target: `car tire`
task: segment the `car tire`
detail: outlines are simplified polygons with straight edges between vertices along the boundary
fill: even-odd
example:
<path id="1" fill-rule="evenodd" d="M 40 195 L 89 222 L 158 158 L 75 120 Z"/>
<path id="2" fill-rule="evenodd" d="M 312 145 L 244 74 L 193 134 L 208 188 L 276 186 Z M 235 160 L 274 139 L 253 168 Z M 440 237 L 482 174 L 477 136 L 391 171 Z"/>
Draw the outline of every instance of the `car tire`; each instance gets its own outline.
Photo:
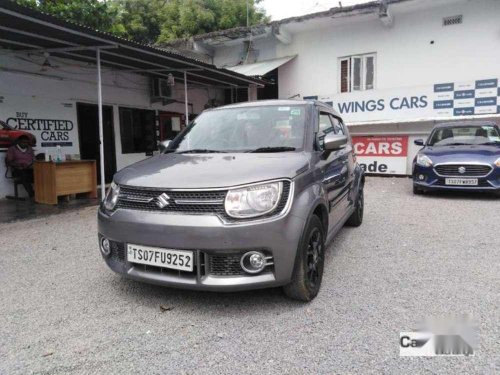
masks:
<path id="1" fill-rule="evenodd" d="M 359 227 L 362 224 L 364 211 L 364 187 L 362 184 L 359 189 L 358 196 L 356 200 L 355 206 L 355 210 L 354 211 L 349 218 L 346 223 L 347 226 L 355 227 Z"/>
<path id="2" fill-rule="evenodd" d="M 285 294 L 290 298 L 301 301 L 308 302 L 315 298 L 320 290 L 324 266 L 325 240 L 325 233 L 320 219 L 315 214 L 309 221 L 306 228 L 299 247 L 297 253 L 294 269 L 291 282 L 287 285 L 283 287 Z"/>
<path id="3" fill-rule="evenodd" d="M 423 190 L 422 190 L 414 184 L 413 185 L 413 194 L 416 195 L 421 195 L 423 194 Z"/>

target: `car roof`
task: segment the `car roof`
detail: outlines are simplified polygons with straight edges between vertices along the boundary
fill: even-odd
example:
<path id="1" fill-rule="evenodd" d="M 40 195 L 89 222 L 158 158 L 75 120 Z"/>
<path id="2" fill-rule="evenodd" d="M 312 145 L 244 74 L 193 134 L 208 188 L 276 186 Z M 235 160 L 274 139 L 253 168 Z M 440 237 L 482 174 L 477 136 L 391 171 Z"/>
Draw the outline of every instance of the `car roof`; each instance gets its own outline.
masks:
<path id="1" fill-rule="evenodd" d="M 332 107 L 323 102 L 316 100 L 287 99 L 274 99 L 272 100 L 262 100 L 243 102 L 231 104 L 211 109 L 209 110 L 217 110 L 229 108 L 243 108 L 265 106 L 282 106 L 305 105 L 314 105 L 322 107 L 333 113 L 337 116 L 341 117 Z"/>
<path id="2" fill-rule="evenodd" d="M 434 126 L 434 129 L 442 128 L 457 127 L 464 127 L 479 126 L 483 126 L 488 125 L 497 126 L 497 124 L 493 121 L 471 120 L 473 121 L 458 121 L 442 123 L 439 123 Z"/>

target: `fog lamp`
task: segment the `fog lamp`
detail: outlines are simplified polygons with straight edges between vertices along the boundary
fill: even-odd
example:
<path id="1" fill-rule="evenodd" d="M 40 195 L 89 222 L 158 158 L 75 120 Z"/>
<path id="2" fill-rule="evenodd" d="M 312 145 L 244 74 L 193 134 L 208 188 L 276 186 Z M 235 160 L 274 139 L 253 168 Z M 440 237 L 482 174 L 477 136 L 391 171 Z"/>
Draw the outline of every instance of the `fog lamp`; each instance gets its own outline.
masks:
<path id="1" fill-rule="evenodd" d="M 421 174 L 419 176 L 418 174 L 418 179 L 422 181 L 425 180 L 425 175 Z"/>
<path id="2" fill-rule="evenodd" d="M 255 274 L 261 272 L 266 266 L 266 259 L 264 254 L 260 252 L 256 251 L 252 251 L 244 254 L 241 259 L 240 264 L 244 271 L 251 274 Z"/>
<path id="3" fill-rule="evenodd" d="M 111 251 L 110 241 L 106 238 L 103 237 L 101 240 L 101 253 L 102 251 L 103 255 L 108 256 L 110 255 Z"/>

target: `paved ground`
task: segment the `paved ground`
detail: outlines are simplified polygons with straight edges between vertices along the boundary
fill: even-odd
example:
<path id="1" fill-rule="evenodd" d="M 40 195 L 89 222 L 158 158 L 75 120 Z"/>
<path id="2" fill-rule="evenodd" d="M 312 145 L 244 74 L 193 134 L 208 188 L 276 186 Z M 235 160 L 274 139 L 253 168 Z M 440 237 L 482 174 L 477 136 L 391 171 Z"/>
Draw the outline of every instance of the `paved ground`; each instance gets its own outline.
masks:
<path id="1" fill-rule="evenodd" d="M 361 228 L 343 230 L 328 252 L 323 286 L 318 298 L 308 305 L 286 300 L 279 289 L 232 294 L 199 293 L 166 289 L 124 280 L 107 269 L 101 260 L 96 245 L 96 209 L 88 208 L 41 219 L 0 225 L 0 374 L 57 373 L 121 374 L 126 373 L 329 373 L 500 373 L 500 199 L 459 195 L 413 197 L 409 179 L 368 178 L 367 182 L 365 222 Z M 399 358 L 399 331 L 410 330 L 426 315 L 473 312 L 480 326 L 480 346 L 476 356 L 467 358 Z"/>
<path id="2" fill-rule="evenodd" d="M 99 201 L 98 199 L 84 198 L 72 199 L 67 202 L 61 199 L 57 205 L 43 205 L 34 203 L 34 201 L 27 199 L 23 201 L 4 199 L 0 199 L 0 224 L 10 222 L 29 219 L 63 213 L 68 211 L 90 206 L 95 206 Z"/>

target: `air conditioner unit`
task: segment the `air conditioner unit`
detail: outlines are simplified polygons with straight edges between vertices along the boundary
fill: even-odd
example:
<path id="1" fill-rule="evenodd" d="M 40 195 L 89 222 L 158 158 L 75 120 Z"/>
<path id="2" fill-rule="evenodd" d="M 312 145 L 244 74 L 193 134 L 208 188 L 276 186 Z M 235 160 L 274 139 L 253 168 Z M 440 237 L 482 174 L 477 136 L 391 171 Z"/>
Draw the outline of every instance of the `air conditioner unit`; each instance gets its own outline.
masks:
<path id="1" fill-rule="evenodd" d="M 173 80 L 160 78 L 153 78 L 152 83 L 152 97 L 156 99 L 173 99 Z"/>

